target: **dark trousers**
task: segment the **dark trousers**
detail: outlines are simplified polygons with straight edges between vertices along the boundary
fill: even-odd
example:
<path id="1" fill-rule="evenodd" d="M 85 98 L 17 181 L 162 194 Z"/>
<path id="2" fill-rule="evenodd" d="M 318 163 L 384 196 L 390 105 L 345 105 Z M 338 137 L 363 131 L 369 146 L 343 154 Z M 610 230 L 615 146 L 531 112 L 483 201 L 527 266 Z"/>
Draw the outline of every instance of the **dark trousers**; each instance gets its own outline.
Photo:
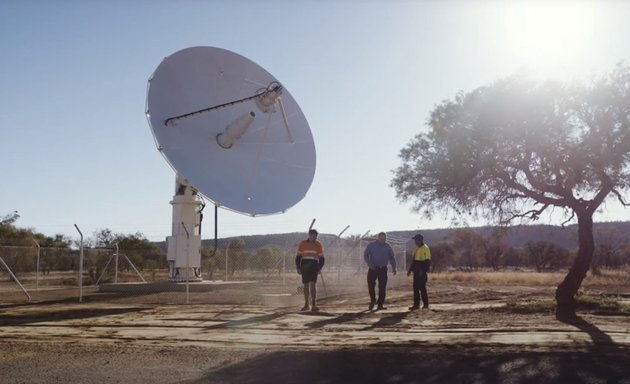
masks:
<path id="1" fill-rule="evenodd" d="M 414 304 L 415 306 L 419 306 L 420 302 L 421 297 L 424 306 L 429 306 L 428 295 L 426 286 L 428 277 L 426 272 L 414 271 L 413 274 L 413 282 Z"/>
<path id="2" fill-rule="evenodd" d="M 387 275 L 387 266 L 384 267 L 377 267 L 373 269 L 368 270 L 367 278 L 368 290 L 370 298 L 372 303 L 376 302 L 375 287 L 376 282 L 378 279 L 378 288 L 379 288 L 377 305 L 382 306 L 385 300 L 386 294 L 386 288 L 388 276 Z"/>

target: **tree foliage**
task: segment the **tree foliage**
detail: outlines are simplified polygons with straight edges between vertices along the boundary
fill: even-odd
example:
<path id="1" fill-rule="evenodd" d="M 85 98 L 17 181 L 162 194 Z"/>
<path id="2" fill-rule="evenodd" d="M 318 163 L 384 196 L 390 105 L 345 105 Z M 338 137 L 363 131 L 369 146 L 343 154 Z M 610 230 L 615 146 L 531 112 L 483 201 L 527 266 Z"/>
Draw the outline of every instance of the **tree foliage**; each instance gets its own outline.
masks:
<path id="1" fill-rule="evenodd" d="M 71 244 L 71 239 L 61 234 L 57 234 L 51 237 L 37 232 L 30 228 L 19 228 L 16 223 L 20 217 L 16 210 L 11 213 L 0 217 L 0 245 L 28 246 L 32 246 L 34 240 L 41 248 L 68 248 Z"/>
<path id="2" fill-rule="evenodd" d="M 431 271 L 436 272 L 443 271 L 448 267 L 454 265 L 454 260 L 455 250 L 452 245 L 445 241 L 443 241 L 438 243 L 431 246 L 432 261 L 431 262 Z M 413 258 L 413 254 L 411 254 L 407 263 L 411 263 Z"/>
<path id="3" fill-rule="evenodd" d="M 458 229 L 455 231 L 453 244 L 455 249 L 459 250 L 460 262 L 465 267 L 470 270 L 475 269 L 483 265 L 484 251 L 486 240 L 483 236 L 469 229 Z"/>
<path id="4" fill-rule="evenodd" d="M 0 226 L 9 225 L 13 225 L 17 220 L 20 217 L 17 211 L 14 211 L 1 217 L 0 218 Z"/>
<path id="5" fill-rule="evenodd" d="M 87 239 L 86 243 L 95 248 L 105 248 L 115 250 L 117 245 L 119 253 L 123 254 L 140 270 L 147 268 L 153 269 L 158 268 L 165 268 L 167 265 L 165 253 L 155 244 L 146 239 L 142 233 L 138 232 L 131 234 L 114 233 L 109 229 L 102 229 L 94 232 L 93 236 Z M 124 264 L 126 269 L 130 269 L 130 265 Z"/>
<path id="6" fill-rule="evenodd" d="M 541 84 L 515 77 L 499 81 L 466 94 L 462 93 L 436 107 L 429 120 L 430 131 L 416 136 L 400 153 L 403 164 L 396 169 L 392 185 L 401 201 L 414 201 L 414 208 L 430 217 L 433 211 L 448 210 L 452 213 L 471 212 L 506 224 L 516 218 L 536 219 L 549 207 L 561 207 L 569 216 L 580 209 L 593 213 L 607 197 L 616 197 L 625 204 L 623 196 L 630 186 L 630 67 L 619 66 L 609 77 L 600 80 L 591 87 L 570 86 L 552 82 Z"/>
<path id="7" fill-rule="evenodd" d="M 548 241 L 528 242 L 525 247 L 526 253 L 530 264 L 534 266 L 538 272 L 556 270 L 566 265 L 569 258 L 569 251 L 560 247 L 553 243 Z"/>

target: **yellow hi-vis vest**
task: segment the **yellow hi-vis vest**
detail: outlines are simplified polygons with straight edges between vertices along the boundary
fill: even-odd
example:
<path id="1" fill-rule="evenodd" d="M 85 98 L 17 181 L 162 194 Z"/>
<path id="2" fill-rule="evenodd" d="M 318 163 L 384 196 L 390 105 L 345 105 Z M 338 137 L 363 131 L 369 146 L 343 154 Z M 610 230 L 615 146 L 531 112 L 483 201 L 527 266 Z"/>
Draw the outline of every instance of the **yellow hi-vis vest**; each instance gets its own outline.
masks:
<path id="1" fill-rule="evenodd" d="M 416 261 L 420 261 L 431 260 L 431 254 L 430 249 L 426 244 L 422 244 L 424 245 L 417 247 L 414 256 L 413 260 Z"/>

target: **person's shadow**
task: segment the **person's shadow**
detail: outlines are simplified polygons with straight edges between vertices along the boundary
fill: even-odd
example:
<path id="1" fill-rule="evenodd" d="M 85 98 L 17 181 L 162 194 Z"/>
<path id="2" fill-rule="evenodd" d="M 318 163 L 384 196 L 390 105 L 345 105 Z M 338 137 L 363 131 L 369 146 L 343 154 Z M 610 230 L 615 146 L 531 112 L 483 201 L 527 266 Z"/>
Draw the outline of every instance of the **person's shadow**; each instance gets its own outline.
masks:
<path id="1" fill-rule="evenodd" d="M 327 319 L 320 320 L 305 324 L 306 327 L 313 329 L 320 328 L 328 325 L 335 324 L 340 324 L 348 322 L 362 317 L 371 312 L 365 309 L 364 311 L 353 313 L 344 313 L 334 317 Z"/>
<path id="2" fill-rule="evenodd" d="M 387 313 L 386 316 L 381 317 L 377 322 L 369 326 L 362 329 L 363 330 L 368 330 L 378 328 L 389 327 L 397 324 L 401 322 L 404 318 L 408 316 L 410 312 L 408 310 L 403 312 Z"/>

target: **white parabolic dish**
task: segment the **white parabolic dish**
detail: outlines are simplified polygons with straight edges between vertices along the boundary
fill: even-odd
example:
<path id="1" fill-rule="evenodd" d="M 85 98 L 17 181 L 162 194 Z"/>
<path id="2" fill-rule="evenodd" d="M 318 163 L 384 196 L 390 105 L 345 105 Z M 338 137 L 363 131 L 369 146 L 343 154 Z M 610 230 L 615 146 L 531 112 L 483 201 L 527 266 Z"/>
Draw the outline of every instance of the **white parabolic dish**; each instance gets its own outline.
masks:
<path id="1" fill-rule="evenodd" d="M 283 212 L 300 201 L 309 189 L 314 176 L 316 160 L 313 138 L 307 121 L 299 106 L 287 90 L 283 88 L 279 99 L 269 108 L 260 108 L 253 97 L 274 84 L 281 84 L 262 67 L 242 56 L 227 50 L 213 47 L 194 47 L 181 50 L 163 59 L 149 80 L 146 114 L 158 148 L 175 171 L 187 179 L 200 193 L 219 206 L 252 216 L 279 213 Z M 248 116 L 256 115 L 246 132 L 227 149 L 219 145 L 216 138 L 243 116 Z M 196 111 L 200 113 L 183 116 Z"/>

